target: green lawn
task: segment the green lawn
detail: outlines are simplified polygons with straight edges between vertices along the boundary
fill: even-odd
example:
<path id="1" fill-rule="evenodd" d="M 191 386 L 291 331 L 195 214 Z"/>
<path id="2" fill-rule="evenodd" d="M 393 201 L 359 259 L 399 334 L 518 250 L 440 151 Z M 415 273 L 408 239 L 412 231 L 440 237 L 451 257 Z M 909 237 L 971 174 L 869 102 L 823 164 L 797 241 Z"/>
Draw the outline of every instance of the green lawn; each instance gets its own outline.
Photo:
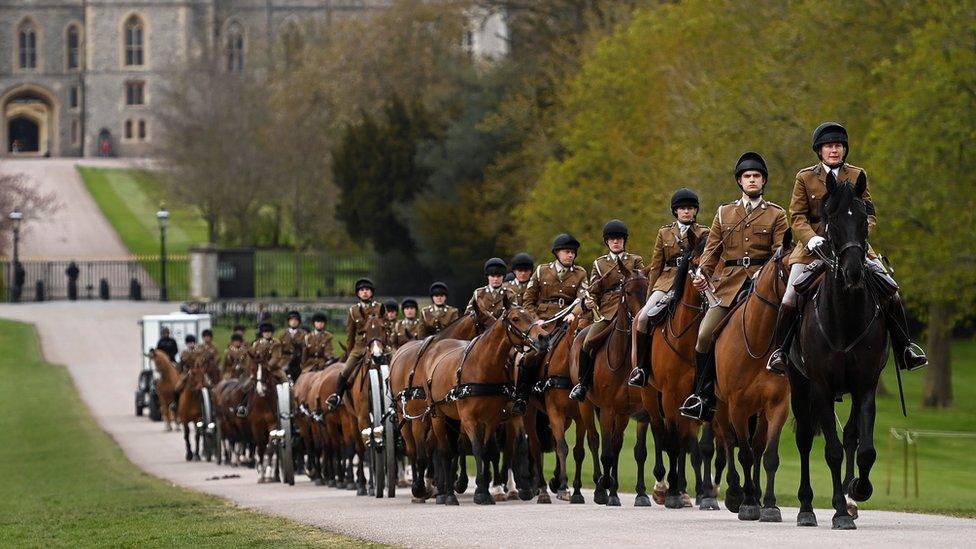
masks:
<path id="1" fill-rule="evenodd" d="M 247 547 L 370 546 L 366 542 L 336 535 L 298 523 L 240 509 L 220 499 L 182 489 L 143 473 L 126 459 L 117 445 L 96 425 L 78 396 L 66 369 L 41 361 L 35 334 L 29 325 L 0 320 L 0 376 L 9 382 L 0 383 L 0 399 L 5 413 L 0 414 L 0 426 L 7 441 L 0 449 L 0 475 L 4 479 L 0 507 L 0 545 L 16 547 L 87 547 L 94 546 L 141 547 Z"/>
<path id="2" fill-rule="evenodd" d="M 947 410 L 924 409 L 920 404 L 925 374 L 924 370 L 903 375 L 908 413 L 907 419 L 901 413 L 893 362 L 890 360 L 882 378 L 891 395 L 879 398 L 875 434 L 878 459 L 872 473 L 874 495 L 870 501 L 860 504 L 862 510 L 879 509 L 949 514 L 976 518 L 976 476 L 970 473 L 976 466 L 976 438 L 921 438 L 918 445 L 919 461 L 920 496 L 914 497 L 913 463 L 909 460 L 908 498 L 903 493 L 903 449 L 900 441 L 894 441 L 889 449 L 889 432 L 891 428 L 903 429 L 976 432 L 976 341 L 957 341 L 953 347 L 952 367 L 955 407 Z M 781 462 L 775 485 L 779 504 L 783 506 L 798 506 L 796 494 L 799 481 L 799 459 L 792 430 L 789 423 L 784 431 L 780 446 Z M 823 437 L 817 437 L 811 457 L 811 469 L 816 507 L 829 507 L 831 491 L 828 468 L 823 458 Z M 622 489 L 632 492 L 636 481 L 636 468 L 632 451 L 636 439 L 633 422 L 628 430 L 620 463 Z M 837 415 L 842 424 L 847 420 L 850 401 L 848 397 L 843 404 L 838 404 Z M 652 485 L 653 442 L 649 442 L 647 477 L 648 486 Z M 592 471 L 589 452 L 585 464 L 584 483 L 591 485 Z M 546 456 L 546 474 L 550 475 L 554 458 L 552 454 Z M 891 492 L 887 492 L 887 471 L 891 467 Z M 575 469 L 570 455 L 570 480 Z M 693 488 L 694 477 L 689 473 L 689 486 Z M 909 448 L 910 458 L 915 448 Z M 591 491 L 585 494 L 590 499 Z"/>

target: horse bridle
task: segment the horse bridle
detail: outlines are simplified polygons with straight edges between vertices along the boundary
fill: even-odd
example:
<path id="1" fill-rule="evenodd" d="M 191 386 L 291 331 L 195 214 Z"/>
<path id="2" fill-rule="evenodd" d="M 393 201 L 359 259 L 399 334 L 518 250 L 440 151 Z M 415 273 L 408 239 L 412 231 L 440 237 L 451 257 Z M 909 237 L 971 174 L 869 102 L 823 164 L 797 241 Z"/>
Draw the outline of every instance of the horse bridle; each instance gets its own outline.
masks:
<path id="1" fill-rule="evenodd" d="M 523 330 L 515 326 L 508 318 L 508 314 L 503 314 L 501 320 L 508 336 L 515 336 L 519 339 L 519 343 L 512 345 L 519 347 L 521 352 L 526 353 L 532 350 L 539 350 L 530 334 L 528 330 Z M 533 326 L 537 324 L 541 325 L 541 321 L 536 321 Z M 523 308 L 519 307 L 520 311 Z"/>

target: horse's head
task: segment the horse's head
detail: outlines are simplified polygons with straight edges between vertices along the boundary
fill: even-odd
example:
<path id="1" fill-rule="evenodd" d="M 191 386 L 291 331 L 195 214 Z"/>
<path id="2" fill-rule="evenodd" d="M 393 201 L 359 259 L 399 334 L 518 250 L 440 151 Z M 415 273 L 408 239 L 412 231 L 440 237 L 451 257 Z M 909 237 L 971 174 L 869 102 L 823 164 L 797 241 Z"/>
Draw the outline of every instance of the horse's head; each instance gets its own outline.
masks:
<path id="1" fill-rule="evenodd" d="M 192 390 L 198 390 L 203 387 L 205 380 L 205 368 L 201 363 L 197 362 L 191 366 L 187 372 L 187 378 L 184 386 Z"/>
<path id="2" fill-rule="evenodd" d="M 376 365 L 382 361 L 387 340 L 386 322 L 384 309 L 381 306 L 380 315 L 369 317 L 366 326 L 365 333 L 366 341 L 371 353 L 371 358 Z"/>
<path id="3" fill-rule="evenodd" d="M 827 195 L 822 205 L 822 216 L 826 221 L 826 241 L 836 266 L 836 272 L 846 288 L 854 288 L 863 286 L 867 250 L 868 224 L 867 204 L 862 198 L 867 186 L 866 176 L 863 171 L 853 185 L 848 182 L 837 182 L 832 173 L 827 176 Z"/>
<path id="4" fill-rule="evenodd" d="M 246 370 L 255 381 L 255 391 L 260 396 L 264 396 L 267 392 L 267 383 L 266 379 L 268 376 L 267 366 L 261 359 L 260 353 L 252 348 L 247 350 Z"/>
<path id="5" fill-rule="evenodd" d="M 622 283 L 621 301 L 621 305 L 626 308 L 628 315 L 631 319 L 636 316 L 644 305 L 647 296 L 648 286 L 648 279 L 641 269 L 628 269 L 621 260 L 617 259 L 618 268 L 624 279 Z"/>
<path id="6" fill-rule="evenodd" d="M 517 349 L 525 353 L 532 351 L 543 355 L 548 349 L 548 335 L 542 328 L 542 323 L 533 313 L 522 307 L 511 303 L 506 294 L 503 294 L 503 309 L 501 317 L 501 321 L 511 344 Z"/>

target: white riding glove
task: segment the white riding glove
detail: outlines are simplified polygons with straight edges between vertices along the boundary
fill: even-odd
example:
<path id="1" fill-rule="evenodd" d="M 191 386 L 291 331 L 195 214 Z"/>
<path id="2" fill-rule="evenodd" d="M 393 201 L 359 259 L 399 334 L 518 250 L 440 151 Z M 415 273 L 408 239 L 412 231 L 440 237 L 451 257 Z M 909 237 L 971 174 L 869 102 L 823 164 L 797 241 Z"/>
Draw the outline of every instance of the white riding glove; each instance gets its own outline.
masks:
<path id="1" fill-rule="evenodd" d="M 815 235 L 809 239 L 806 245 L 807 249 L 812 252 L 816 248 L 825 242 L 825 238 L 818 235 Z"/>

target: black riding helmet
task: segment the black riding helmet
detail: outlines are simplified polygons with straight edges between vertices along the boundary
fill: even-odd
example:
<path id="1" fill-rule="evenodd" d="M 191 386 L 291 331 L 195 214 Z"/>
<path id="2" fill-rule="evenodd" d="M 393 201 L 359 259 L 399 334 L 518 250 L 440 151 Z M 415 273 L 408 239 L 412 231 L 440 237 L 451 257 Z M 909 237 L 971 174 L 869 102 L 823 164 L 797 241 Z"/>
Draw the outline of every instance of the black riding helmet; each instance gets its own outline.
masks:
<path id="1" fill-rule="evenodd" d="M 375 292 L 375 288 L 373 283 L 371 279 L 365 277 L 357 280 L 355 284 L 355 291 L 357 292 L 363 288 L 368 288 Z"/>
<path id="2" fill-rule="evenodd" d="M 299 320 L 300 323 L 302 319 L 300 312 L 293 310 L 288 312 L 287 317 L 288 320 L 295 319 Z"/>
<path id="3" fill-rule="evenodd" d="M 392 311 L 397 312 L 399 311 L 399 306 L 396 300 L 392 299 L 388 299 L 384 301 L 383 305 L 386 312 Z"/>
<path id="4" fill-rule="evenodd" d="M 272 324 L 267 322 L 264 322 L 259 325 L 258 331 L 262 334 L 266 332 L 274 332 L 274 328 Z"/>
<path id="5" fill-rule="evenodd" d="M 695 192 L 688 188 L 680 188 L 674 192 L 671 198 L 671 210 L 673 215 L 677 217 L 676 210 L 680 207 L 690 206 L 700 210 L 700 204 L 698 195 Z"/>
<path id="6" fill-rule="evenodd" d="M 211 329 L 204 329 L 201 333 L 201 337 L 213 337 L 213 333 Z"/>
<path id="7" fill-rule="evenodd" d="M 497 275 L 504 276 L 508 270 L 508 267 L 502 258 L 494 257 L 486 261 L 484 265 L 484 275 Z"/>
<path id="8" fill-rule="evenodd" d="M 578 251 L 580 244 L 578 240 L 568 233 L 562 233 L 555 237 L 551 250 L 554 255 L 558 250 L 565 249 L 576 251 Z"/>
<path id="9" fill-rule="evenodd" d="M 444 282 L 436 281 L 430 286 L 429 291 L 429 296 L 441 295 L 445 295 L 445 296 L 449 294 L 448 287 Z"/>
<path id="10" fill-rule="evenodd" d="M 534 266 L 534 259 L 527 253 L 521 252 L 512 257 L 511 262 L 511 266 L 512 270 L 521 269 L 525 269 L 532 270 Z"/>
<path id="11" fill-rule="evenodd" d="M 196 337 L 191 334 L 187 334 L 189 335 L 186 335 L 184 340 L 185 344 L 196 343 L 197 341 Z"/>
<path id="12" fill-rule="evenodd" d="M 605 224 L 603 228 L 603 236 L 604 242 L 611 238 L 622 238 L 626 240 L 629 236 L 629 232 L 627 227 L 624 222 L 618 219 L 612 219 Z"/>
<path id="13" fill-rule="evenodd" d="M 416 300 L 412 298 L 406 298 L 400 305 L 402 309 L 407 309 L 405 308 L 411 307 L 415 309 L 419 308 L 418 304 Z"/>
<path id="14" fill-rule="evenodd" d="M 753 170 L 763 173 L 764 179 L 768 181 L 768 172 L 766 163 L 763 157 L 758 153 L 750 151 L 742 154 L 738 160 L 735 167 L 734 177 L 737 182 L 742 173 L 746 171 Z"/>
<path id="15" fill-rule="evenodd" d="M 841 143 L 845 146 L 844 155 L 841 161 L 845 161 L 849 151 L 848 134 L 846 129 L 841 124 L 834 122 L 824 122 L 814 130 L 812 138 L 812 149 L 820 159 L 820 148 L 823 144 L 830 143 Z"/>
<path id="16" fill-rule="evenodd" d="M 327 323 L 328 319 L 326 315 L 322 312 L 317 312 L 313 314 L 312 319 L 313 324 L 316 322 L 320 322 Z"/>

